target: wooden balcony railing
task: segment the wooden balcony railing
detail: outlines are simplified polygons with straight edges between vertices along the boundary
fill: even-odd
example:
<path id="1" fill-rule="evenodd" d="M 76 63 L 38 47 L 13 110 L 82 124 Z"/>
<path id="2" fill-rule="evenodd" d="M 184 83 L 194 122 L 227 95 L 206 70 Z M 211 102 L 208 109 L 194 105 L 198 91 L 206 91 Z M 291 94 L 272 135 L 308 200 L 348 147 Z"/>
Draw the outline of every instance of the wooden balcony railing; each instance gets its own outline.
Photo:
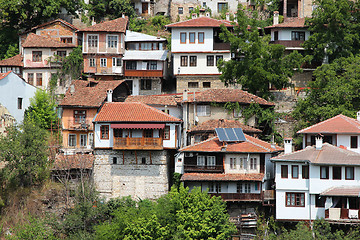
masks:
<path id="1" fill-rule="evenodd" d="M 230 43 L 214 43 L 213 46 L 213 50 L 230 50 Z"/>
<path id="2" fill-rule="evenodd" d="M 226 201 L 262 201 L 261 194 L 253 193 L 209 193 L 210 195 L 215 196 L 221 196 L 222 199 Z"/>
<path id="3" fill-rule="evenodd" d="M 350 210 L 356 212 L 357 210 L 357 216 L 356 218 L 356 214 L 350 218 L 349 215 L 349 209 L 343 208 L 331 208 L 329 209 L 325 209 L 325 219 L 332 220 L 355 220 L 359 221 L 360 219 L 360 210 L 356 209 Z"/>
<path id="4" fill-rule="evenodd" d="M 76 121 L 73 119 L 68 121 L 68 129 L 73 130 L 81 130 L 85 131 L 89 130 L 93 130 L 93 125 L 92 121 L 88 120 L 82 120 Z"/>
<path id="5" fill-rule="evenodd" d="M 192 165 L 184 164 L 184 171 L 187 172 L 207 172 L 220 173 L 224 172 L 224 170 L 223 165 L 207 166 Z"/>
<path id="6" fill-rule="evenodd" d="M 163 149 L 163 142 L 162 138 L 143 138 L 145 137 L 139 138 L 132 138 L 128 137 L 126 138 L 122 138 L 114 137 L 114 141 L 113 148 L 116 149 L 126 150 L 129 149 L 133 149 L 154 150 L 159 150 Z"/>
<path id="7" fill-rule="evenodd" d="M 264 191 L 263 192 L 263 199 L 266 201 L 271 200 L 275 200 L 275 190 L 266 190 Z"/>
<path id="8" fill-rule="evenodd" d="M 124 75 L 126 77 L 163 77 L 163 71 L 161 70 L 125 70 Z"/>
<path id="9" fill-rule="evenodd" d="M 269 43 L 275 44 L 279 44 L 284 46 L 288 48 L 294 48 L 294 47 L 298 48 L 302 47 L 301 45 L 305 42 L 302 40 L 274 40 L 276 41 L 272 41 Z"/>

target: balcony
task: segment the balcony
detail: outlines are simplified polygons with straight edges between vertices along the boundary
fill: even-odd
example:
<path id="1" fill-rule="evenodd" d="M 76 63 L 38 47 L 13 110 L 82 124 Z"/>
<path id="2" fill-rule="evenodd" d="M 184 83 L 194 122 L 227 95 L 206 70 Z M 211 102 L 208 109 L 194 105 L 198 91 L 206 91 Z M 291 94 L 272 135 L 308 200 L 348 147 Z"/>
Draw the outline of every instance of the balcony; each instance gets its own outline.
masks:
<path id="1" fill-rule="evenodd" d="M 163 71 L 161 70 L 125 70 L 124 75 L 126 77 L 163 77 Z"/>
<path id="2" fill-rule="evenodd" d="M 230 43 L 214 43 L 213 46 L 213 50 L 230 50 Z"/>
<path id="3" fill-rule="evenodd" d="M 260 193 L 256 194 L 258 193 L 208 193 L 212 196 L 221 196 L 221 198 L 225 201 L 251 201 L 258 202 L 262 201 L 262 198 Z"/>
<path id="4" fill-rule="evenodd" d="M 131 137 L 124 138 L 114 137 L 114 140 L 113 149 L 122 150 L 162 150 L 163 148 L 163 139 L 161 138 L 129 138 Z"/>
<path id="5" fill-rule="evenodd" d="M 191 165 L 185 164 L 184 167 L 184 171 L 187 173 L 194 172 L 198 172 L 207 173 L 205 172 L 214 173 L 220 173 L 224 172 L 224 170 L 223 165 L 207 166 Z"/>
<path id="6" fill-rule="evenodd" d="M 330 209 L 325 209 L 325 218 L 326 220 L 335 221 L 341 221 L 346 222 L 353 221 L 360 222 L 360 217 L 359 219 L 360 213 L 360 211 L 357 209 L 336 208 L 328 208 Z"/>
<path id="7" fill-rule="evenodd" d="M 89 120 L 83 120 L 77 121 L 73 120 L 69 120 L 68 123 L 68 129 L 71 130 L 75 130 L 86 131 L 93 130 L 93 123 Z"/>
<path id="8" fill-rule="evenodd" d="M 301 48 L 301 49 L 303 48 L 302 45 L 304 42 L 303 40 L 274 40 L 276 41 L 272 41 L 269 43 L 275 44 L 279 44 L 285 46 L 287 48 L 299 48 L 297 49 Z"/>

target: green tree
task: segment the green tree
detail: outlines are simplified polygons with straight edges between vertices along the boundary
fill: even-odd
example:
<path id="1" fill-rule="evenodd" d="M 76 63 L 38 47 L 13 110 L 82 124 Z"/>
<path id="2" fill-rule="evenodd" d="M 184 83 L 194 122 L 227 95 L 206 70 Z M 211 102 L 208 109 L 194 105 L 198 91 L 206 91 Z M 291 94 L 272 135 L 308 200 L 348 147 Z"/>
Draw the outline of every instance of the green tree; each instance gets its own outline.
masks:
<path id="1" fill-rule="evenodd" d="M 25 114 L 25 118 L 37 123 L 41 128 L 48 129 L 55 128 L 57 127 L 58 119 L 56 111 L 56 104 L 55 102 L 47 92 L 42 90 L 37 90 L 34 97 L 30 99 L 30 105 L 28 109 L 26 109 Z"/>
<path id="2" fill-rule="evenodd" d="M 294 118 L 298 120 L 298 129 L 303 128 L 325 120 L 339 114 L 343 114 L 351 117 L 355 117 L 357 112 L 360 108 L 360 71 L 359 67 L 360 61 L 360 56 L 336 59 L 332 64 L 325 64 L 314 71 L 315 81 L 309 82 L 308 85 L 309 88 L 304 99 L 299 99 L 293 112 Z"/>
<path id="3" fill-rule="evenodd" d="M 94 19 L 97 23 L 98 22 L 105 19 L 103 18 L 109 18 L 110 20 L 115 19 L 121 17 L 123 13 L 130 18 L 136 17 L 135 16 L 135 11 L 132 5 L 130 0 L 90 0 L 88 7 L 89 13 L 88 11 L 88 16 L 90 19 Z"/>
<path id="4" fill-rule="evenodd" d="M 270 39 L 269 36 L 261 36 L 259 27 L 264 22 L 248 17 L 244 9 L 239 6 L 237 13 L 238 24 L 234 26 L 234 32 L 229 31 L 222 25 L 221 39 L 231 44 L 231 50 L 236 58 L 228 61 L 219 61 L 218 66 L 219 71 L 222 72 L 220 78 L 226 85 L 235 84 L 241 84 L 243 88 L 252 93 L 264 98 L 268 99 L 272 96 L 269 90 L 270 86 L 280 89 L 289 86 L 289 79 L 293 74 L 295 69 L 300 69 L 303 57 L 295 51 L 285 56 L 285 46 L 274 44 L 269 44 Z"/>
<path id="5" fill-rule="evenodd" d="M 351 0 L 317 0 L 313 3 L 317 6 L 312 14 L 312 18 L 307 19 L 306 23 L 309 27 L 309 30 L 313 33 L 304 44 L 304 46 L 308 51 L 310 57 L 309 60 L 320 62 L 325 58 L 325 51 L 330 63 L 331 62 L 340 57 L 349 57 L 360 53 L 360 35 L 359 37 L 360 25 L 359 21 L 360 14 L 359 10 L 360 4 L 358 0 L 353 1 Z"/>

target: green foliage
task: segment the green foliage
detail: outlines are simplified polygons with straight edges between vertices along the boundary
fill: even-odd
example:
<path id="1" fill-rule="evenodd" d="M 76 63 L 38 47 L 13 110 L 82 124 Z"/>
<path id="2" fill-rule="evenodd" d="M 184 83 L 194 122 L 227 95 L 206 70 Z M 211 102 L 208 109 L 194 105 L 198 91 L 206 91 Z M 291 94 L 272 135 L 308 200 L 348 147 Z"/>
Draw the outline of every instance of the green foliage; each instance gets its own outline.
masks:
<path id="1" fill-rule="evenodd" d="M 159 16 L 155 16 L 148 18 L 150 19 L 134 18 L 130 19 L 129 24 L 129 29 L 136 32 L 140 32 L 151 35 L 157 35 L 160 33 L 161 38 L 162 37 L 167 37 L 168 35 L 167 34 L 169 33 L 164 33 L 165 25 L 170 24 L 171 22 L 169 17 L 168 16 L 158 15 Z"/>
<path id="2" fill-rule="evenodd" d="M 26 119 L 22 125 L 8 128 L 7 136 L 0 136 L 0 161 L 6 162 L 6 166 L 1 171 L 3 183 L 8 187 L 11 185 L 15 187 L 22 186 L 31 186 L 40 184 L 47 179 L 49 174 L 48 145 L 48 132 L 33 122 Z"/>
<path id="3" fill-rule="evenodd" d="M 65 74 L 70 75 L 73 79 L 77 79 L 81 77 L 82 76 L 83 66 L 83 61 L 82 46 L 77 46 L 79 47 L 74 48 L 72 52 L 70 52 L 70 54 L 63 59 L 62 64 L 62 73 Z"/>
<path id="4" fill-rule="evenodd" d="M 236 58 L 228 61 L 221 61 L 218 64 L 219 71 L 222 72 L 220 78 L 226 85 L 235 84 L 241 84 L 243 88 L 254 94 L 267 99 L 271 98 L 271 94 L 269 90 L 270 86 L 280 89 L 289 86 L 289 79 L 293 74 L 295 68 L 299 69 L 303 59 L 302 55 L 295 51 L 285 56 L 285 46 L 274 44 L 269 44 L 270 38 L 267 36 L 261 37 L 259 28 L 264 22 L 248 17 L 240 5 L 237 14 L 238 25 L 234 25 L 234 33 L 221 26 L 222 32 L 219 37 L 226 42 L 230 42 L 231 46 L 231 51 L 235 54 Z M 249 31 L 248 26 L 252 26 Z"/>
<path id="5" fill-rule="evenodd" d="M 182 174 L 174 172 L 173 175 L 173 186 L 177 188 L 178 190 L 180 187 L 181 183 L 180 179 L 181 181 L 181 178 Z"/>
<path id="6" fill-rule="evenodd" d="M 312 14 L 312 18 L 307 19 L 306 23 L 309 27 L 309 30 L 313 33 L 304 44 L 304 46 L 308 51 L 310 56 L 309 60 L 321 62 L 325 55 L 325 51 L 329 58 L 329 63 L 340 57 L 349 57 L 360 53 L 360 38 L 359 34 L 360 28 L 360 24 L 358 20 L 360 16 L 360 12 L 358 10 L 360 6 L 359 1 L 343 0 L 317 0 L 313 2 L 317 7 Z"/>
<path id="7" fill-rule="evenodd" d="M 100 21 L 105 19 L 106 18 L 111 20 L 114 19 L 121 17 L 123 13 L 130 18 L 134 18 L 136 15 L 135 10 L 132 5 L 130 0 L 90 0 L 89 4 L 88 5 L 88 18 L 93 19 L 97 22 L 101 22 Z"/>
<path id="8" fill-rule="evenodd" d="M 18 54 L 19 54 L 19 48 L 17 43 L 16 43 L 9 45 L 9 46 L 5 54 L 4 58 L 6 59 L 14 56 Z"/>
<path id="9" fill-rule="evenodd" d="M 25 118 L 37 123 L 40 127 L 46 129 L 57 128 L 58 116 L 57 118 L 56 108 L 56 104 L 55 102 L 47 92 L 42 90 L 37 90 L 34 97 L 30 99 L 30 105 L 28 109 L 26 109 L 25 114 Z"/>
<path id="10" fill-rule="evenodd" d="M 360 56 L 354 57 L 336 59 L 332 64 L 325 64 L 318 68 L 313 74 L 315 77 L 315 81 L 309 82 L 306 98 L 298 101 L 293 112 L 294 118 L 298 120 L 298 129 L 306 127 L 335 116 L 339 114 L 343 114 L 351 117 L 355 117 L 357 112 L 360 108 L 360 70 L 358 67 L 360 63 Z"/>

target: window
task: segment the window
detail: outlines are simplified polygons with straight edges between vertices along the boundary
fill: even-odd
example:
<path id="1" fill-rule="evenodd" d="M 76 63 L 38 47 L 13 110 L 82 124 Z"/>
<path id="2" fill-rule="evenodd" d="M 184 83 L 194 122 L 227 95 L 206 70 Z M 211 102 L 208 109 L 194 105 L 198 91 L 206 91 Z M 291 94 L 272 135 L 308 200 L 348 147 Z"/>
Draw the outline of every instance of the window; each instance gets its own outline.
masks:
<path id="1" fill-rule="evenodd" d="M 105 58 L 100 58 L 100 67 L 106 67 L 107 65 L 107 59 Z"/>
<path id="2" fill-rule="evenodd" d="M 117 48 L 118 38 L 117 36 L 108 36 L 108 48 Z"/>
<path id="3" fill-rule="evenodd" d="M 292 173 L 292 178 L 293 178 L 297 179 L 299 176 L 299 169 L 298 165 L 292 165 L 292 170 L 291 175 Z"/>
<path id="4" fill-rule="evenodd" d="M 192 66 L 196 67 L 197 65 L 197 56 L 190 56 L 190 66 Z"/>
<path id="5" fill-rule="evenodd" d="M 248 183 L 243 184 L 244 186 L 244 193 L 250 193 L 251 191 L 251 185 Z"/>
<path id="6" fill-rule="evenodd" d="M 36 86 L 42 86 L 43 85 L 42 82 L 42 73 L 36 73 Z"/>
<path id="7" fill-rule="evenodd" d="M 29 84 L 34 85 L 34 73 L 28 73 L 28 82 Z"/>
<path id="8" fill-rule="evenodd" d="M 72 37 L 64 37 L 60 38 L 61 40 L 61 42 L 66 43 L 70 43 L 70 45 L 73 41 L 72 42 Z"/>
<path id="9" fill-rule="evenodd" d="M 327 166 L 321 166 L 320 169 L 320 178 L 323 179 L 329 179 L 329 167 Z"/>
<path id="10" fill-rule="evenodd" d="M 157 70 L 157 62 L 155 61 L 148 61 L 147 64 L 147 70 Z"/>
<path id="11" fill-rule="evenodd" d="M 113 57 L 112 60 L 112 66 L 115 67 L 122 66 L 122 60 L 121 62 L 122 59 L 117 57 Z"/>
<path id="12" fill-rule="evenodd" d="M 223 55 L 216 55 L 216 63 L 217 65 L 220 59 L 222 60 L 223 59 Z"/>
<path id="13" fill-rule="evenodd" d="M 243 165 L 244 163 L 244 159 L 243 158 L 239 158 L 239 167 L 240 169 L 244 169 L 244 165 Z"/>
<path id="14" fill-rule="evenodd" d="M 22 109 L 22 106 L 23 98 L 18 98 L 18 103 L 17 101 L 18 105 L 18 109 Z"/>
<path id="15" fill-rule="evenodd" d="M 99 137 L 102 139 L 109 139 L 109 126 L 105 125 L 104 125 L 100 127 L 101 136 Z"/>
<path id="16" fill-rule="evenodd" d="M 113 129 L 113 131 L 114 137 L 118 138 L 122 138 L 123 134 L 122 133 L 122 129 L 115 129 L 117 128 Z"/>
<path id="17" fill-rule="evenodd" d="M 351 136 L 351 143 L 350 144 L 351 148 L 358 148 L 358 136 Z"/>
<path id="18" fill-rule="evenodd" d="M 180 59 L 181 57 L 181 62 L 180 66 L 184 66 L 187 67 L 188 65 L 188 56 L 181 56 Z"/>
<path id="19" fill-rule="evenodd" d="M 68 139 L 68 145 L 71 147 L 75 147 L 76 145 L 76 135 L 74 134 L 69 134 Z"/>
<path id="20" fill-rule="evenodd" d="M 32 61 L 35 62 L 41 62 L 42 60 L 42 51 L 32 51 Z"/>
<path id="21" fill-rule="evenodd" d="M 198 82 L 188 82 L 188 88 L 198 88 L 199 86 Z"/>
<path id="22" fill-rule="evenodd" d="M 153 138 L 153 129 L 144 129 L 143 134 L 145 138 Z"/>
<path id="23" fill-rule="evenodd" d="M 164 140 L 169 140 L 170 138 L 170 126 L 165 126 L 164 131 L 164 137 L 163 135 Z"/>
<path id="24" fill-rule="evenodd" d="M 309 166 L 307 165 L 303 165 L 302 168 L 302 178 L 305 179 L 309 179 Z"/>
<path id="25" fill-rule="evenodd" d="M 221 183 L 216 183 L 216 192 L 219 193 L 221 192 Z"/>
<path id="26" fill-rule="evenodd" d="M 236 107 L 233 111 L 233 115 L 235 118 L 239 118 L 242 117 L 242 109 L 236 109 Z"/>
<path id="27" fill-rule="evenodd" d="M 333 166 L 332 168 L 333 172 L 333 179 L 336 180 L 341 180 L 341 172 L 342 168 L 341 167 L 337 167 Z"/>
<path id="28" fill-rule="evenodd" d="M 61 58 L 65 58 L 66 56 L 66 51 L 57 51 L 57 56 L 59 56 Z"/>
<path id="29" fill-rule="evenodd" d="M 136 70 L 137 68 L 137 62 L 135 61 L 127 61 L 126 64 L 126 69 L 129 70 Z"/>
<path id="30" fill-rule="evenodd" d="M 299 40 L 304 41 L 305 39 L 305 32 L 299 31 L 292 31 L 292 40 Z"/>
<path id="31" fill-rule="evenodd" d="M 354 180 L 354 167 L 345 167 L 345 179 L 348 180 Z"/>
<path id="32" fill-rule="evenodd" d="M 303 193 L 286 193 L 286 206 L 289 207 L 304 207 L 305 205 L 305 194 Z"/>
<path id="33" fill-rule="evenodd" d="M 277 41 L 278 39 L 278 31 L 275 31 L 274 34 L 274 41 Z"/>
<path id="34" fill-rule="evenodd" d="M 113 164 L 117 164 L 117 157 L 113 157 Z"/>
<path id="35" fill-rule="evenodd" d="M 146 164 L 146 158 L 144 157 L 142 157 L 142 161 L 141 162 L 142 164 Z"/>
<path id="36" fill-rule="evenodd" d="M 207 66 L 214 66 L 214 56 L 212 55 L 208 55 L 207 58 Z"/>
<path id="37" fill-rule="evenodd" d="M 198 35 L 198 43 L 204 43 L 204 32 L 199 32 Z"/>
<path id="38" fill-rule="evenodd" d="M 286 165 L 281 165 L 281 178 L 288 178 L 288 166 Z"/>
<path id="39" fill-rule="evenodd" d="M 225 11 L 228 9 L 228 3 L 218 3 L 218 13 L 222 13 L 220 12 Z"/>
<path id="40" fill-rule="evenodd" d="M 80 147 L 86 147 L 87 145 L 87 135 L 85 134 L 81 134 L 80 137 Z"/>
<path id="41" fill-rule="evenodd" d="M 211 88 L 211 83 L 209 82 L 203 82 L 203 88 Z"/>
<path id="42" fill-rule="evenodd" d="M 86 110 L 74 110 L 74 122 L 77 123 L 85 123 L 86 115 Z"/>
<path id="43" fill-rule="evenodd" d="M 208 156 L 207 159 L 207 165 L 211 167 L 215 167 L 216 163 L 216 159 L 215 156 Z"/>
<path id="44" fill-rule="evenodd" d="M 322 197 L 318 194 L 316 195 L 315 196 L 315 207 L 319 208 L 322 207 L 322 208 L 326 206 L 325 205 L 326 197 Z"/>
<path id="45" fill-rule="evenodd" d="M 206 6 L 206 2 L 203 2 L 202 7 L 205 8 L 206 8 L 207 4 Z"/>
<path id="46" fill-rule="evenodd" d="M 183 7 L 178 7 L 178 12 L 179 16 L 181 14 L 183 14 Z"/>
<path id="47" fill-rule="evenodd" d="M 88 38 L 88 47 L 90 48 L 99 46 L 98 45 L 98 36 L 94 35 L 89 35 Z"/>
<path id="48" fill-rule="evenodd" d="M 92 146 L 93 146 L 93 139 L 94 141 L 93 133 L 89 133 L 89 145 Z"/>
<path id="49" fill-rule="evenodd" d="M 189 7 L 189 14 L 191 14 L 194 9 L 193 7 Z"/>
<path id="50" fill-rule="evenodd" d="M 242 183 L 239 183 L 238 181 L 237 186 L 237 193 L 242 193 L 243 192 L 242 189 Z"/>
<path id="51" fill-rule="evenodd" d="M 257 158 L 250 158 L 250 169 L 252 170 L 256 170 L 257 168 Z"/>
<path id="52" fill-rule="evenodd" d="M 96 65 L 95 59 L 94 58 L 90 58 L 89 61 L 89 67 L 95 67 Z"/>
<path id="53" fill-rule="evenodd" d="M 141 43 L 140 46 L 141 50 L 152 50 L 152 43 L 144 42 L 145 43 Z"/>
<path id="54" fill-rule="evenodd" d="M 189 35 L 189 43 L 195 43 L 195 32 L 190 32 Z"/>
<path id="55" fill-rule="evenodd" d="M 259 183 L 254 183 L 254 188 L 257 192 L 259 189 Z"/>
<path id="56" fill-rule="evenodd" d="M 141 79 L 140 85 L 140 89 L 143 90 L 151 90 L 152 86 L 152 82 L 151 79 Z"/>
<path id="57" fill-rule="evenodd" d="M 180 42 L 181 44 L 185 44 L 186 42 L 186 33 L 182 32 L 180 34 Z"/>
<path id="58" fill-rule="evenodd" d="M 230 158 L 230 169 L 236 169 L 236 158 Z"/>
<path id="59" fill-rule="evenodd" d="M 205 156 L 197 156 L 197 165 L 200 166 L 205 166 Z"/>
<path id="60" fill-rule="evenodd" d="M 197 116 L 210 116 L 210 105 L 197 105 Z"/>

